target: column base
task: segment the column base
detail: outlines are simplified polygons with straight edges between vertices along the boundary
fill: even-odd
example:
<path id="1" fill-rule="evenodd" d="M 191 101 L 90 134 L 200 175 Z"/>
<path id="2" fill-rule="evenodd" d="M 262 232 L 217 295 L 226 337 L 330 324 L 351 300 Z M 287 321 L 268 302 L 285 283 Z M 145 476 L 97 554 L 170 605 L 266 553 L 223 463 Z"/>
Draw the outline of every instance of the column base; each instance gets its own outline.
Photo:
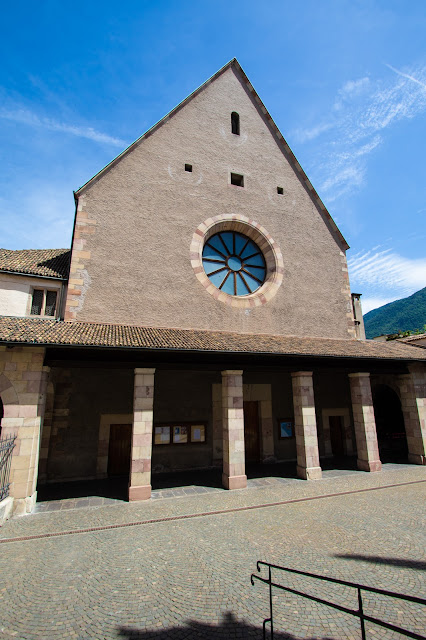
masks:
<path id="1" fill-rule="evenodd" d="M 247 487 L 247 475 L 233 476 L 227 476 L 226 474 L 222 474 L 222 481 L 223 487 L 229 490 L 241 489 Z"/>
<path id="2" fill-rule="evenodd" d="M 426 465 L 426 456 L 419 454 L 408 454 L 408 460 L 411 464 Z"/>
<path id="3" fill-rule="evenodd" d="M 322 471 L 321 467 L 312 467 L 308 468 L 297 465 L 297 477 L 307 480 L 316 480 L 322 478 Z"/>
<path id="4" fill-rule="evenodd" d="M 12 516 L 13 509 L 14 499 L 10 496 L 0 501 L 0 528 L 4 523 L 8 519 Z"/>
<path id="5" fill-rule="evenodd" d="M 151 498 L 151 485 L 145 485 L 141 486 L 129 486 L 128 497 L 129 501 L 138 501 L 147 500 Z"/>
<path id="6" fill-rule="evenodd" d="M 19 516 L 28 514 L 32 512 L 35 506 L 37 497 L 37 491 L 32 494 L 32 495 L 25 498 L 14 498 L 13 507 L 13 516 Z"/>
<path id="7" fill-rule="evenodd" d="M 374 461 L 369 461 L 357 459 L 357 466 L 359 470 L 361 470 L 369 472 L 380 472 L 382 469 L 382 464 L 380 460 Z"/>

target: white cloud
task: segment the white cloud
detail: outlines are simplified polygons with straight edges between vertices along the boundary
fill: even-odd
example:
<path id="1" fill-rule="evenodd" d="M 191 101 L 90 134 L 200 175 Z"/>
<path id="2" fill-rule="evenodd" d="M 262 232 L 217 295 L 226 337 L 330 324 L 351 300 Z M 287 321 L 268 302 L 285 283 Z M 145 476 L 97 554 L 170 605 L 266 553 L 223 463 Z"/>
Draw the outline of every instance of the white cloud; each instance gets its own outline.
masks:
<path id="1" fill-rule="evenodd" d="M 91 127 L 83 127 L 56 121 L 45 117 L 41 118 L 34 113 L 24 108 L 6 109 L 0 110 L 0 118 L 23 124 L 28 126 L 40 128 L 64 133 L 117 147 L 123 148 L 128 145 L 125 141 L 97 131 Z"/>
<path id="2" fill-rule="evenodd" d="M 405 73 L 402 72 L 395 68 L 389 64 L 386 64 L 386 66 L 397 74 L 410 80 L 418 84 L 426 90 L 426 83 L 425 83 L 409 74 Z"/>
<path id="3" fill-rule="evenodd" d="M 333 126 L 331 123 L 324 123 L 326 124 L 319 125 L 310 129 L 298 129 L 294 131 L 294 135 L 297 140 L 302 143 L 312 140 L 316 138 L 323 133 L 328 130 Z"/>
<path id="4" fill-rule="evenodd" d="M 362 168 L 354 165 L 350 165 L 343 168 L 338 172 L 333 174 L 323 183 L 322 187 L 325 191 L 333 189 L 333 190 L 337 189 L 343 185 L 345 185 L 349 182 L 356 185 L 361 185 L 363 181 L 364 176 L 364 172 Z"/>
<path id="5" fill-rule="evenodd" d="M 367 76 L 354 81 L 347 81 L 343 86 L 338 92 L 336 100 L 333 106 L 334 110 L 340 110 L 342 107 L 344 102 L 352 100 L 356 97 L 360 95 L 368 88 L 370 84 L 370 80 Z"/>
<path id="6" fill-rule="evenodd" d="M 299 142 L 308 143 L 321 134 L 325 134 L 323 143 L 320 150 L 313 150 L 317 155 L 312 164 L 313 182 L 319 184 L 319 190 L 324 196 L 325 202 L 331 202 L 352 191 L 361 188 L 367 178 L 367 162 L 369 155 L 384 142 L 386 129 L 405 119 L 413 118 L 426 110 L 426 66 L 400 71 L 388 65 L 395 75 L 380 79 L 365 77 L 345 82 L 337 92 L 333 110 L 327 113 L 327 123 L 296 131 L 294 135 Z M 324 113 L 320 118 L 324 121 Z"/>
<path id="7" fill-rule="evenodd" d="M 426 286 L 426 258 L 412 259 L 401 256 L 389 250 L 360 252 L 349 258 L 348 262 L 349 272 L 353 289 L 361 291 L 364 289 L 378 291 L 383 297 L 388 296 L 394 299 L 405 297 Z"/>

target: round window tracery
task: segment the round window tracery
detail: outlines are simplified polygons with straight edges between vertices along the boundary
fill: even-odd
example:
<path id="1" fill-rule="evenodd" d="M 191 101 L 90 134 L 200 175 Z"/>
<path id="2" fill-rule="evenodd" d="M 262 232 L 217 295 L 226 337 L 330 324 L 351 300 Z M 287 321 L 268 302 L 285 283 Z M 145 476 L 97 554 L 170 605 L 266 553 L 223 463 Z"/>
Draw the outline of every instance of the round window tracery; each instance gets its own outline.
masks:
<path id="1" fill-rule="evenodd" d="M 268 303 L 276 294 L 283 281 L 284 263 L 280 248 L 265 228 L 254 220 L 240 214 L 223 213 L 209 218 L 200 224 L 194 232 L 190 247 L 190 261 L 196 277 L 209 294 L 218 301 L 236 309 L 251 309 Z M 230 234 L 231 244 L 225 240 L 226 252 L 220 240 L 211 242 L 214 237 L 225 234 Z M 244 244 L 249 240 L 254 249 L 248 254 L 240 243 L 239 237 L 244 238 Z M 253 265 L 246 270 L 250 273 L 246 276 L 242 268 L 244 262 Z M 232 246 L 233 233 L 235 233 L 236 249 Z M 247 289 L 239 273 L 243 275 L 248 285 Z M 235 293 L 235 278 L 237 282 L 237 293 Z M 214 253 L 208 255 L 208 249 Z M 227 281 L 223 282 L 228 273 Z"/>
<path id="2" fill-rule="evenodd" d="M 213 235 L 205 242 L 202 254 L 202 262 L 206 274 L 212 284 L 223 292 L 233 296 L 246 296 L 255 292 L 264 284 L 266 276 L 266 263 L 262 252 L 254 241 L 237 231 L 230 230 L 220 232 Z"/>

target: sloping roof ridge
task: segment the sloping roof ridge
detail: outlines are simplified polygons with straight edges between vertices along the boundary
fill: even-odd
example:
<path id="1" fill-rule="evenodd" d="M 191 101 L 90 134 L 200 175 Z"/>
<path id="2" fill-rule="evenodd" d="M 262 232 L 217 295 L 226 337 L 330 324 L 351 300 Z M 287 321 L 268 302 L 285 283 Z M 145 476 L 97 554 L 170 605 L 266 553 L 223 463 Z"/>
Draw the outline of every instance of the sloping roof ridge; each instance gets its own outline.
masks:
<path id="1" fill-rule="evenodd" d="M 92 183 L 96 181 L 126 155 L 142 142 L 146 138 L 151 135 L 163 124 L 227 70 L 229 68 L 234 67 L 241 76 L 244 83 L 247 89 L 254 99 L 268 123 L 276 137 L 279 145 L 283 147 L 288 158 L 296 172 L 300 177 L 313 201 L 319 208 L 325 217 L 333 232 L 346 250 L 349 249 L 349 245 L 340 231 L 328 210 L 316 191 L 278 127 L 269 112 L 236 58 L 234 57 L 213 75 L 189 95 L 128 147 L 76 191 L 74 193 L 75 198 L 79 195 Z"/>
<path id="2" fill-rule="evenodd" d="M 14 253 L 31 252 L 35 253 L 37 252 L 41 253 L 46 252 L 55 252 L 56 254 L 60 254 L 72 250 L 69 248 L 54 248 L 32 249 L 33 248 L 25 249 L 9 249 L 1 247 L 0 248 L 0 252 Z"/>
<path id="3" fill-rule="evenodd" d="M 332 230 L 336 235 L 346 250 L 350 248 L 347 242 L 325 205 L 316 191 L 295 155 L 261 99 L 236 58 L 234 57 L 235 65 L 242 76 L 248 89 L 252 94 L 259 107 L 272 129 L 279 143 L 284 149 L 291 163 L 305 185 L 309 194 L 314 202 L 320 209 L 324 215 Z"/>
<path id="4" fill-rule="evenodd" d="M 126 155 L 142 142 L 143 140 L 151 135 L 163 124 L 181 109 L 197 95 L 235 63 L 241 68 L 236 58 L 233 58 L 228 62 L 213 75 L 191 93 L 150 128 L 127 147 L 101 170 L 74 192 L 75 197 L 79 195 L 92 183 L 96 181 L 105 173 L 114 166 Z"/>

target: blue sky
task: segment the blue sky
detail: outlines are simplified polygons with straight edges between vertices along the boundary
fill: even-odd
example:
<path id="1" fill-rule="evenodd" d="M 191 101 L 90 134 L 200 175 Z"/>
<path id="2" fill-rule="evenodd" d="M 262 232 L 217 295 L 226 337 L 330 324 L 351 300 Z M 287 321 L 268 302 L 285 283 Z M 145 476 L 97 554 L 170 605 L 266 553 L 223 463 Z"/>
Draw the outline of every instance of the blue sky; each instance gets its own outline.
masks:
<path id="1" fill-rule="evenodd" d="M 1 246 L 9 249 L 69 247 L 74 211 L 73 192 L 235 55 L 239 61 L 351 246 L 348 256 L 352 291 L 363 293 L 363 312 L 426 287 L 426 1 L 420 0 L 307 0 L 301 4 L 286 0 L 236 3 L 214 0 L 195 3 L 171 1 L 28 1 L 2 6 L 3 29 L 0 50 L 0 147 L 2 170 L 0 178 Z"/>

